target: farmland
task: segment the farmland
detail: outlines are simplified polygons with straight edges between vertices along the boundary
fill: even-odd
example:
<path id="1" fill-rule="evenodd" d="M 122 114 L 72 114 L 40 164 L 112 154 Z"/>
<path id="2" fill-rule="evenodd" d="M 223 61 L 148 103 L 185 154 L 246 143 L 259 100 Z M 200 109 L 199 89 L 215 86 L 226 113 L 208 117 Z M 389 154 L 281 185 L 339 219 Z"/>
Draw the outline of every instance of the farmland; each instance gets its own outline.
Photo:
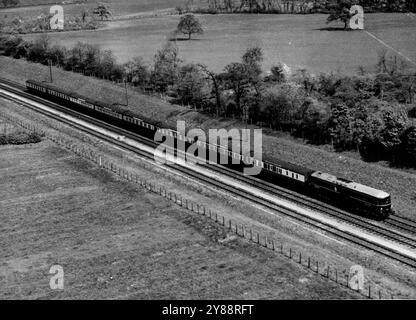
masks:
<path id="1" fill-rule="evenodd" d="M 0 266 L 0 296 L 7 298 L 196 298 L 250 298 L 254 299 L 299 298 L 356 298 L 355 294 L 327 283 L 290 263 L 240 239 L 223 243 L 218 240 L 228 236 L 225 229 L 179 208 L 154 195 L 121 180 L 45 140 L 36 145 L 0 147 L 2 177 L 4 181 L 1 186 L 0 216 L 3 222 L 0 253 L 5 259 Z M 176 41 L 182 59 L 186 62 L 202 62 L 218 73 L 229 62 L 238 61 L 247 47 L 258 46 L 264 50 L 263 71 L 282 61 L 294 70 L 304 68 L 315 73 L 326 72 L 355 73 L 359 66 L 371 67 L 376 63 L 378 52 L 387 47 L 416 62 L 414 35 L 416 19 L 400 14 L 367 14 L 367 32 L 349 32 L 326 28 L 324 15 L 198 15 L 206 32 L 191 41 Z M 142 167 L 140 174 L 197 201 L 205 201 L 223 213 L 253 226 L 273 231 L 282 241 L 336 265 L 348 266 L 358 263 L 365 266 L 378 283 L 389 282 L 406 284 L 410 297 L 415 294 L 413 280 L 397 269 L 365 250 L 361 252 L 354 247 L 292 224 L 286 219 L 269 215 L 245 203 L 219 197 L 209 190 L 180 184 L 174 178 L 163 176 L 154 169 L 146 171 Z M 284 160 L 348 178 L 390 192 L 398 215 L 415 219 L 416 199 L 414 189 L 416 178 L 414 171 L 389 168 L 387 163 L 366 163 L 354 152 L 335 153 L 328 145 L 316 147 L 285 133 L 264 129 L 264 157 Z M 54 42 L 70 47 L 79 41 L 98 45 L 103 49 L 111 49 L 120 63 L 140 55 L 149 64 L 177 24 L 179 16 L 170 14 L 166 0 L 152 2 L 127 0 L 114 10 L 115 18 L 102 29 L 91 31 L 49 33 Z M 127 91 L 130 111 L 173 126 L 177 120 L 186 120 L 187 127 L 216 128 L 243 127 L 239 119 L 215 118 L 187 107 L 169 103 L 163 94 L 145 95 L 130 87 Z M 121 85 L 52 67 L 55 85 L 96 99 L 123 104 L 126 90 Z M 23 84 L 27 79 L 45 80 L 50 76 L 48 67 L 23 60 L 0 56 L 0 75 Z M 0 106 L 46 128 L 52 127 L 67 136 L 70 129 L 42 118 L 20 106 L 0 100 Z M 48 268 L 55 263 L 63 264 L 68 274 L 65 292 L 50 292 L 48 285 Z M 74 130 L 70 133 L 105 153 L 117 154 L 122 165 L 131 165 L 127 156 L 101 143 L 93 143 Z M 1 10 L 0 14 L 36 14 L 47 10 L 48 6 Z M 67 11 L 76 15 L 82 6 L 66 5 Z M 0 131 L 17 130 L 11 124 L 0 123 Z M 26 40 L 40 35 L 25 35 Z"/>
<path id="2" fill-rule="evenodd" d="M 350 32 L 334 29 L 326 30 L 326 15 L 204 15 L 199 17 L 206 33 L 192 41 L 177 41 L 181 58 L 187 62 L 203 62 L 216 71 L 220 71 L 226 64 L 238 60 L 247 47 L 260 46 L 264 51 L 263 69 L 269 70 L 272 65 L 283 62 L 294 70 L 304 68 L 316 74 L 322 72 L 339 72 L 349 74 L 355 73 L 359 66 L 372 67 L 376 63 L 378 54 L 386 46 L 371 36 L 371 34 L 412 60 L 416 62 L 416 49 L 414 39 L 414 31 L 416 27 L 416 20 L 403 14 L 368 14 L 366 20 L 366 31 Z M 51 35 L 52 39 L 61 44 L 71 46 L 80 41 L 99 45 L 105 49 L 111 49 L 120 62 L 125 62 L 135 56 L 142 56 L 146 62 L 150 63 L 155 53 L 167 40 L 168 36 L 175 28 L 179 20 L 178 15 L 161 15 L 109 22 L 102 30 L 58 33 Z M 28 39 L 38 37 L 29 34 Z"/>
<path id="3" fill-rule="evenodd" d="M 178 5 L 182 5 L 185 0 L 123 0 L 119 1 L 111 0 L 109 1 L 103 1 L 108 4 L 112 12 L 115 17 L 122 16 L 133 13 L 148 11 L 165 9 L 169 8 L 173 8 Z M 83 4 L 69 3 L 77 1 L 65 1 L 43 0 L 20 0 L 22 7 L 9 8 L 0 10 L 0 13 L 26 15 L 38 15 L 46 12 L 49 10 L 50 6 L 60 2 L 67 2 L 63 5 L 65 12 L 72 14 L 78 13 L 81 7 L 92 8 L 97 5 L 97 1 L 89 1 Z"/>

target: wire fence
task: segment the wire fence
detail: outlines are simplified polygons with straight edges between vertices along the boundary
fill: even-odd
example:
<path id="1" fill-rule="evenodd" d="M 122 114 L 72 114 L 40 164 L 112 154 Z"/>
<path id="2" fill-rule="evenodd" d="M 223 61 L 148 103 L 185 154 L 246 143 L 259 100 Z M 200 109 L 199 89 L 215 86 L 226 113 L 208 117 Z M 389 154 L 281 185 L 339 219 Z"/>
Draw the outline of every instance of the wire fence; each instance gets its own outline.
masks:
<path id="1" fill-rule="evenodd" d="M 101 168 L 107 171 L 115 174 L 125 180 L 140 186 L 148 191 L 159 195 L 181 207 L 189 211 L 209 219 L 230 231 L 234 234 L 261 247 L 272 251 L 290 260 L 330 281 L 361 294 L 364 297 L 372 299 L 393 299 L 398 296 L 382 288 L 378 285 L 372 282 L 368 277 L 359 285 L 359 278 L 355 275 L 351 275 L 351 269 L 339 269 L 326 261 L 321 261 L 314 257 L 294 248 L 267 235 L 237 221 L 215 212 L 208 207 L 200 203 L 188 199 L 181 194 L 173 192 L 164 187 L 152 182 L 117 164 L 107 157 L 92 150 L 78 145 L 73 141 L 56 134 L 51 134 L 46 132 L 39 127 L 28 123 L 4 113 L 0 111 L 0 116 L 17 125 L 21 126 L 25 129 L 43 134 L 48 139 L 83 158 L 93 162 Z M 148 167 L 140 161 L 142 167 Z"/>

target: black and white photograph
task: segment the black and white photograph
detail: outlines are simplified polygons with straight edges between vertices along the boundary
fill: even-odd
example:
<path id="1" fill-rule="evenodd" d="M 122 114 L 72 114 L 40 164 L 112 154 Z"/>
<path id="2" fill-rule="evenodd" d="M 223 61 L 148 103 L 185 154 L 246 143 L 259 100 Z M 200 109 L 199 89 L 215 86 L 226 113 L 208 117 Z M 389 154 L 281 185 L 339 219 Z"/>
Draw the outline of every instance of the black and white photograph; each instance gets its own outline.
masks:
<path id="1" fill-rule="evenodd" d="M 416 0 L 0 0 L 0 300 L 134 300 L 150 310 L 153 319 L 252 318 L 280 301 L 416 300 Z"/>

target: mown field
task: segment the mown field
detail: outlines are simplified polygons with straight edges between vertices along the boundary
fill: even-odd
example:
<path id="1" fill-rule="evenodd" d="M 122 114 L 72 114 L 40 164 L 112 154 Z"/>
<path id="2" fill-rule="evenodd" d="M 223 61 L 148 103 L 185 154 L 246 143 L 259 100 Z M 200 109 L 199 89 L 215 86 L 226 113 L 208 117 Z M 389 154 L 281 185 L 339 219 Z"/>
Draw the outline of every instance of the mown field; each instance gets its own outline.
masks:
<path id="1" fill-rule="evenodd" d="M 45 13 L 49 10 L 50 6 L 59 3 L 65 2 L 69 4 L 63 4 L 64 12 L 70 14 L 74 14 L 80 11 L 82 7 L 90 8 L 94 8 L 99 1 L 89 1 L 83 4 L 69 3 L 70 2 L 76 2 L 75 0 L 69 1 L 39 0 L 20 0 L 22 7 L 8 8 L 0 8 L 0 17 L 2 13 L 8 14 L 31 15 L 38 15 L 41 13 Z M 115 17 L 128 14 L 140 12 L 164 9 L 169 8 L 174 8 L 178 5 L 182 5 L 185 0 L 121 0 L 117 1 L 113 0 L 104 1 L 110 8 Z"/>
<path id="2" fill-rule="evenodd" d="M 259 46 L 264 50 L 265 59 L 263 63 L 264 70 L 269 70 L 271 66 L 283 62 L 294 70 L 305 68 L 313 73 L 329 72 L 356 73 L 358 66 L 371 67 L 375 65 L 379 54 L 387 45 L 401 53 L 416 63 L 416 44 L 414 40 L 414 30 L 416 30 L 416 20 L 402 14 L 367 14 L 366 19 L 366 31 L 358 31 L 326 30 L 326 15 L 204 15 L 199 17 L 206 33 L 201 36 L 197 35 L 193 41 L 177 41 L 181 58 L 188 62 L 204 63 L 216 71 L 222 70 L 224 66 L 231 62 L 239 61 L 241 56 L 248 47 Z M 110 22 L 101 30 L 81 32 L 70 32 L 51 34 L 52 39 L 63 45 L 71 46 L 80 41 L 99 45 L 103 48 L 113 50 L 119 62 L 124 62 L 136 56 L 142 56 L 146 62 L 151 63 L 155 53 L 167 40 L 169 34 L 175 29 L 180 17 L 176 15 L 162 15 L 153 17 Z M 28 35 L 27 39 L 33 39 L 37 35 Z M 335 23 L 333 27 L 341 27 Z"/>

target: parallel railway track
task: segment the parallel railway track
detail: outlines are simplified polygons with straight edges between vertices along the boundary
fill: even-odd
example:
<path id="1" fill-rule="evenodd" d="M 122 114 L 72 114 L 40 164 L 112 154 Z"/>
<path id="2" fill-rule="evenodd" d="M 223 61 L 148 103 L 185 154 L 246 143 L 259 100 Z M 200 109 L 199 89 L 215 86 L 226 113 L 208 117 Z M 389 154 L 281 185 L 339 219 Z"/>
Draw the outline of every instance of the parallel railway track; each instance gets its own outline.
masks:
<path id="1" fill-rule="evenodd" d="M 303 207 L 322 212 L 345 223 L 356 226 L 370 233 L 408 247 L 412 249 L 416 248 L 416 222 L 402 217 L 393 216 L 383 223 L 365 219 L 297 193 L 251 177 L 244 176 L 227 168 L 216 165 L 210 165 L 209 169 L 218 172 L 241 182 L 254 186 L 267 193 L 290 201 Z M 222 183 L 215 179 L 201 175 L 192 170 L 176 165 L 167 165 L 178 171 L 213 187 L 225 190 L 234 195 L 261 205 L 273 211 L 290 217 L 296 220 L 304 222 L 339 238 L 347 240 L 362 246 L 413 267 L 416 267 L 416 259 L 391 250 L 371 242 L 364 238 L 334 228 L 316 219 L 304 216 L 295 211 L 285 208 L 263 198 L 248 193 L 241 188 Z M 25 92 L 25 86 L 0 79 L 0 88 L 55 109 L 98 126 L 102 127 L 151 147 L 155 147 L 156 143 L 139 135 L 65 107 L 56 104 Z M 33 106 L 16 99 L 18 103 L 50 117 L 116 145 L 121 148 L 134 152 L 145 158 L 153 161 L 153 155 L 102 134 Z M 1 95 L 10 100 L 10 96 Z M 401 234 L 398 230 L 406 232 Z M 389 229 L 393 226 L 396 230 Z"/>

